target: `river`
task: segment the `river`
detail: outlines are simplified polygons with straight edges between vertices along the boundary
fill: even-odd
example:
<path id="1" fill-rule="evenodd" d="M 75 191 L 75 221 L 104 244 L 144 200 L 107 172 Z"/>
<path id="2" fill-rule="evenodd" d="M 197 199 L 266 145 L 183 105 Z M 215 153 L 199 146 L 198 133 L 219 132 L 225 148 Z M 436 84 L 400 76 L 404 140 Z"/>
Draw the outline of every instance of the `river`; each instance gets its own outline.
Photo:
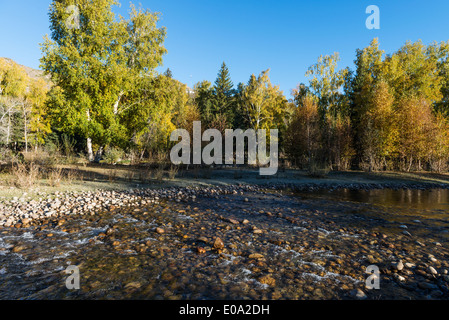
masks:
<path id="1" fill-rule="evenodd" d="M 213 299 L 289 299 L 354 299 L 354 289 L 361 289 L 366 299 L 447 299 L 449 295 L 446 272 L 449 268 L 448 235 L 449 225 L 448 190 L 384 190 L 366 191 L 342 190 L 305 192 L 299 193 L 272 191 L 202 197 L 186 202 L 163 201 L 145 206 L 125 208 L 85 216 L 71 215 L 62 219 L 53 218 L 28 228 L 0 228 L 0 299 L 180 299 L 184 300 Z M 381 272 L 381 290 L 366 290 L 366 269 L 370 265 L 377 265 Z M 69 290 L 66 286 L 66 268 L 71 265 L 80 270 L 80 290 Z M 400 259 L 406 265 L 405 269 L 395 270 L 392 266 Z M 438 273 L 432 274 L 430 266 Z"/>

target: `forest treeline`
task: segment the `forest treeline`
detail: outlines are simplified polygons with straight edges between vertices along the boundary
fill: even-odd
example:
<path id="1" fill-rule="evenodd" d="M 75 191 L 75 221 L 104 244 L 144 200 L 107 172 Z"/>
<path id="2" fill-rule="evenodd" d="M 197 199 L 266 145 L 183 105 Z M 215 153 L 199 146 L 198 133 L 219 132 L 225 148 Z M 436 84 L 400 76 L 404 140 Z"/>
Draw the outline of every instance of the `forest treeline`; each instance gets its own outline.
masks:
<path id="1" fill-rule="evenodd" d="M 247 83 L 234 84 L 227 66 L 223 63 L 214 82 L 203 80 L 190 89 L 175 78 L 170 69 L 160 75 L 155 70 L 162 65 L 165 48 L 166 29 L 158 26 L 159 15 L 131 5 L 129 19 L 115 15 L 112 7 L 117 3 L 112 0 L 97 2 L 82 0 L 75 1 L 80 13 L 79 29 L 68 25 L 67 0 L 54 0 L 49 11 L 51 35 L 41 44 L 42 51 L 41 68 L 48 77 L 30 77 L 25 70 L 10 60 L 0 58 L 0 140 L 3 160 L 16 151 L 55 150 L 55 145 L 68 144 L 91 161 L 99 161 L 104 157 L 131 158 L 143 161 L 158 154 L 168 156 L 171 147 L 170 134 L 176 127 L 191 130 L 193 121 L 201 120 L 203 129 L 216 128 L 222 132 L 226 129 L 279 129 L 281 156 L 302 169 L 326 168 L 330 170 L 362 169 L 367 170 L 414 170 L 447 171 L 449 159 L 449 41 L 425 45 L 420 41 L 406 43 L 394 53 L 388 54 L 381 50 L 377 38 L 366 48 L 355 50 L 354 70 L 338 67 L 339 53 L 321 56 L 307 71 L 308 83 L 299 85 L 292 92 L 293 99 L 288 99 L 278 86 L 271 83 L 268 70 L 251 75 Z"/>

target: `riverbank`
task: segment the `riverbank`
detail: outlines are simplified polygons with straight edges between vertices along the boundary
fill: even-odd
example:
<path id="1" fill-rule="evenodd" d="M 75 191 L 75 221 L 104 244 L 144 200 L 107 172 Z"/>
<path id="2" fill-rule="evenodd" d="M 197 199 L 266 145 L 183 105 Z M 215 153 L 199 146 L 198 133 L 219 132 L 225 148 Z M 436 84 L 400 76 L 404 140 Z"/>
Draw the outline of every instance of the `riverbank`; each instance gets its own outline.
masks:
<path id="1" fill-rule="evenodd" d="M 411 173 L 399 172 L 374 172 L 370 173 L 359 171 L 332 172 L 320 178 L 311 177 L 307 172 L 293 169 L 280 169 L 275 176 L 259 176 L 259 169 L 239 168 L 211 169 L 192 169 L 173 172 L 136 166 L 113 165 L 99 165 L 91 164 L 86 166 L 70 165 L 58 165 L 55 169 L 64 170 L 70 179 L 61 179 L 56 183 L 47 179 L 37 179 L 31 187 L 19 188 L 14 186 L 14 176 L 10 174 L 0 174 L 0 201 L 10 200 L 15 198 L 28 200 L 36 199 L 59 192 L 93 192 L 97 190 L 116 190 L 143 189 L 147 188 L 156 189 L 167 187 L 185 187 L 220 186 L 244 184 L 253 185 L 282 185 L 282 184 L 308 187 L 308 185 L 325 188 L 354 187 L 361 187 L 366 184 L 368 188 L 447 188 L 449 184 L 449 173 L 441 174 L 426 172 Z"/>
<path id="2" fill-rule="evenodd" d="M 264 190 L 280 190 L 311 191 L 321 189 L 331 190 L 340 189 L 362 190 L 385 189 L 442 189 L 449 188 L 448 177 L 443 175 L 424 175 L 397 173 L 358 173 L 352 172 L 334 173 L 325 178 L 315 179 L 309 177 L 303 173 L 296 171 L 284 172 L 276 177 L 259 177 L 256 172 L 239 170 L 239 177 L 235 179 L 236 171 L 222 170 L 214 172 L 214 177 L 194 179 L 188 175 L 182 178 L 150 184 L 114 183 L 99 181 L 95 182 L 84 182 L 78 186 L 78 181 L 67 187 L 62 187 L 55 191 L 36 188 L 20 194 L 18 189 L 3 190 L 0 205 L 0 226 L 28 226 L 37 220 L 53 217 L 61 217 L 71 214 L 93 214 L 97 211 L 109 210 L 115 207 L 144 205 L 155 201 L 161 198 L 174 199 L 179 202 L 194 198 L 199 195 L 206 196 Z"/>
<path id="3" fill-rule="evenodd" d="M 449 175 L 444 175 L 424 173 L 393 173 L 334 172 L 323 178 L 311 178 L 304 172 L 293 170 L 286 170 L 275 176 L 258 176 L 258 170 L 209 170 L 201 172 L 184 172 L 181 177 L 170 180 L 162 180 L 149 183 L 143 183 L 121 179 L 120 173 L 114 172 L 115 181 L 111 181 L 107 176 L 101 179 L 101 171 L 95 168 L 85 169 L 96 173 L 96 178 L 91 181 L 73 181 L 69 184 L 62 184 L 57 187 L 37 187 L 26 190 L 14 188 L 0 188 L 0 226 L 11 227 L 26 227 L 42 219 L 64 216 L 74 214 L 86 215 L 101 211 L 106 211 L 112 208 L 144 205 L 163 198 L 178 201 L 185 201 L 193 199 L 197 196 L 217 196 L 221 194 L 235 194 L 249 191 L 276 190 L 312 191 L 321 189 L 332 190 L 339 189 L 362 190 L 385 189 L 449 189 Z"/>

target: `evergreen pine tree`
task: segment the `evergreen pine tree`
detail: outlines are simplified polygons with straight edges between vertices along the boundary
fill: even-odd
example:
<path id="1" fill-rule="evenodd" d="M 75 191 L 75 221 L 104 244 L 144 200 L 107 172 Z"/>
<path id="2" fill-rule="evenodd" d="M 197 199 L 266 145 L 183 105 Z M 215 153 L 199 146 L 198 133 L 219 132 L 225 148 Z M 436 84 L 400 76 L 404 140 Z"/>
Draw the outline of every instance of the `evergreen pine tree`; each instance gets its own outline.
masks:
<path id="1" fill-rule="evenodd" d="M 234 92 L 233 87 L 234 85 L 231 79 L 228 67 L 226 65 L 224 61 L 218 73 L 217 78 L 215 82 L 214 89 L 214 101 L 213 112 L 217 114 L 221 114 L 227 117 L 227 123 L 232 123 L 234 116 L 234 98 L 233 100 Z"/>
<path id="2" fill-rule="evenodd" d="M 163 75 L 169 78 L 173 78 L 173 74 L 171 70 L 170 69 L 169 67 L 164 73 Z"/>

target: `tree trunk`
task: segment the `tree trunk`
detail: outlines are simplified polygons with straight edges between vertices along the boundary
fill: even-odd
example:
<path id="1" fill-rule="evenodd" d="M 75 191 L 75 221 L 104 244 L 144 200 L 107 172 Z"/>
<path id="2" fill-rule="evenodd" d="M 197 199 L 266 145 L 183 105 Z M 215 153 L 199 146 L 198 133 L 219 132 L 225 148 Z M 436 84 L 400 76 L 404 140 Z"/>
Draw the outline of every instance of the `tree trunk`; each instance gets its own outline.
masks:
<path id="1" fill-rule="evenodd" d="M 409 165 L 408 168 L 407 172 L 410 172 L 411 170 L 411 169 L 413 162 L 413 157 L 410 157 Z"/>
<path id="2" fill-rule="evenodd" d="M 92 147 L 92 142 L 91 138 L 87 138 L 87 148 L 88 158 L 89 162 L 93 162 L 94 161 L 94 157 Z"/>
<path id="3" fill-rule="evenodd" d="M 123 91 L 122 93 L 121 91 L 116 102 L 114 103 L 113 110 L 114 115 L 117 115 L 118 113 L 118 107 L 121 99 L 123 95 Z"/>
<path id="4" fill-rule="evenodd" d="M 102 146 L 100 146 L 97 151 L 95 157 L 94 162 L 96 163 L 100 163 L 101 158 L 102 158 L 104 147 Z"/>
<path id="5" fill-rule="evenodd" d="M 28 137 L 27 130 L 28 132 L 27 121 L 27 116 L 25 107 L 23 108 L 24 114 L 24 131 L 25 147 L 25 152 L 28 153 Z"/>
<path id="6" fill-rule="evenodd" d="M 8 147 L 10 142 L 11 125 L 11 110 L 8 110 L 8 121 L 7 134 L 6 143 Z"/>

